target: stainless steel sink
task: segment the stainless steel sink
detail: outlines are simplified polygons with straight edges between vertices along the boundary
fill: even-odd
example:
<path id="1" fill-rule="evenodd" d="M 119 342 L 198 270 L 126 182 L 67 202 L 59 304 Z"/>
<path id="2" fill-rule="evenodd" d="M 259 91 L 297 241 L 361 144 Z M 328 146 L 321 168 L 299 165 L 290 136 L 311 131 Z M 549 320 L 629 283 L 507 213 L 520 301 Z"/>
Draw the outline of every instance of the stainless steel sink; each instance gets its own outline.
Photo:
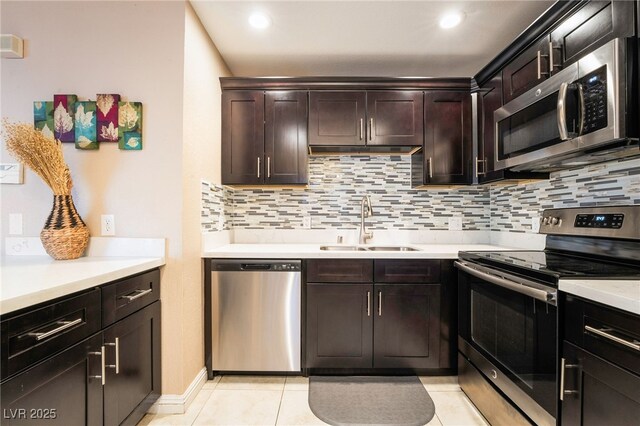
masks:
<path id="1" fill-rule="evenodd" d="M 337 245 L 335 246 L 322 246 L 321 245 L 320 250 L 329 251 L 366 251 L 367 249 L 363 247 L 355 246 L 347 246 Z"/>
<path id="2" fill-rule="evenodd" d="M 368 247 L 367 250 L 372 251 L 418 251 L 421 249 L 413 248 L 415 247 L 403 246 L 371 246 L 373 247 Z"/>
<path id="3" fill-rule="evenodd" d="M 420 249 L 415 248 L 407 246 L 368 246 L 370 247 L 358 246 L 336 245 L 334 246 L 320 246 L 320 250 L 327 251 L 419 251 Z"/>

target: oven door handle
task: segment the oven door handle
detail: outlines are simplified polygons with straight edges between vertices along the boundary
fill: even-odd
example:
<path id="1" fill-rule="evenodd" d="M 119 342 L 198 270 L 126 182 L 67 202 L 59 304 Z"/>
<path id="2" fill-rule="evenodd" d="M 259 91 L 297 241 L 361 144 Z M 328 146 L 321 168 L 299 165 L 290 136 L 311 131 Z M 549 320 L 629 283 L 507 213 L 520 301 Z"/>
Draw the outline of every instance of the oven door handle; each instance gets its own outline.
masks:
<path id="1" fill-rule="evenodd" d="M 475 265 L 472 266 L 468 263 L 460 261 L 455 261 L 454 264 L 457 268 L 471 275 L 491 283 L 516 292 L 529 296 L 547 303 L 556 304 L 557 292 L 540 289 L 534 287 L 537 283 L 513 276 L 509 274 L 504 274 L 501 276 L 488 272 L 493 270 Z"/>

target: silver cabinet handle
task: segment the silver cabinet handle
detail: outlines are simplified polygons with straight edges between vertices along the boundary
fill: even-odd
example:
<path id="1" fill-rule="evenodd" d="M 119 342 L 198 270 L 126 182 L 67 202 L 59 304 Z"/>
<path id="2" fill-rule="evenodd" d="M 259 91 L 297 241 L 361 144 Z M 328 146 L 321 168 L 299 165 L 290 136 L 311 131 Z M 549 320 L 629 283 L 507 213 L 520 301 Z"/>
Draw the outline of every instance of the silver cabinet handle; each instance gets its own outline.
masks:
<path id="1" fill-rule="evenodd" d="M 47 332 L 37 333 L 28 333 L 28 335 L 35 336 L 37 342 L 59 333 L 76 325 L 82 322 L 82 318 L 78 318 L 71 321 L 59 321 L 57 322 L 60 326 Z"/>
<path id="2" fill-rule="evenodd" d="M 267 160 L 267 178 L 270 178 L 271 174 L 270 165 L 270 158 L 268 155 Z"/>
<path id="3" fill-rule="evenodd" d="M 374 119 L 372 118 L 370 118 L 369 141 L 372 141 L 373 137 Z"/>
<path id="4" fill-rule="evenodd" d="M 115 347 L 115 365 L 109 365 L 106 367 L 115 368 L 116 375 L 117 374 L 119 374 L 120 368 L 120 361 L 119 350 L 120 346 L 119 343 L 119 339 L 117 336 L 114 343 L 105 343 L 105 346 L 111 346 Z"/>
<path id="5" fill-rule="evenodd" d="M 572 394 L 576 394 L 579 392 L 575 390 L 565 390 L 565 370 L 569 368 L 577 368 L 580 366 L 576 364 L 566 364 L 565 358 L 561 358 L 561 365 L 560 374 L 561 372 L 560 381 L 560 391 L 559 398 L 562 402 L 564 399 L 564 395 Z"/>
<path id="6" fill-rule="evenodd" d="M 541 79 L 543 75 L 549 75 L 548 71 L 547 73 L 542 71 L 542 66 L 541 61 L 543 57 L 547 57 L 550 55 L 543 55 L 539 49 L 537 52 L 537 79 L 539 80 Z"/>
<path id="7" fill-rule="evenodd" d="M 257 178 L 260 178 L 260 157 L 257 157 Z"/>
<path id="8" fill-rule="evenodd" d="M 89 352 L 89 355 L 97 355 L 101 357 L 101 375 L 97 375 L 89 376 L 90 378 L 101 379 L 101 384 L 104 386 L 106 383 L 106 372 L 105 351 L 105 347 L 103 344 L 101 347 L 101 351 L 99 352 Z"/>
<path id="9" fill-rule="evenodd" d="M 378 298 L 378 315 L 381 316 L 382 312 L 382 293 L 383 292 L 379 291 Z"/>
<path id="10" fill-rule="evenodd" d="M 122 298 L 127 299 L 127 303 L 129 303 L 146 295 L 152 292 L 154 290 L 150 289 L 145 289 L 147 290 L 137 290 L 133 293 L 119 297 Z"/>
<path id="11" fill-rule="evenodd" d="M 553 51 L 554 49 L 553 42 L 550 41 L 549 44 L 549 71 L 550 75 L 553 73 L 554 69 L 554 60 Z"/>
<path id="12" fill-rule="evenodd" d="M 368 318 L 370 316 L 371 300 L 371 293 L 369 290 L 367 293 L 367 314 Z"/>
<path id="13" fill-rule="evenodd" d="M 429 168 L 428 166 L 429 178 L 433 178 L 433 169 L 432 165 L 433 161 L 432 162 L 432 157 L 429 157 L 428 160 Z"/>
<path id="14" fill-rule="evenodd" d="M 586 324 L 584 328 L 586 332 L 592 333 L 609 340 L 624 346 L 635 350 L 640 352 L 640 342 L 636 341 L 637 340 L 630 341 L 623 339 L 608 333 L 615 330 L 608 328 L 597 329 Z"/>
<path id="15" fill-rule="evenodd" d="M 484 176 L 485 174 L 486 176 L 486 169 L 487 159 L 480 159 L 476 157 L 476 169 L 475 176 L 477 177 L 480 175 Z M 484 165 L 483 166 L 482 169 L 482 173 L 480 170 L 480 164 Z"/>
<path id="16" fill-rule="evenodd" d="M 360 118 L 360 140 L 364 139 L 363 138 L 364 130 L 364 126 L 363 122 L 364 122 L 363 118 Z"/>

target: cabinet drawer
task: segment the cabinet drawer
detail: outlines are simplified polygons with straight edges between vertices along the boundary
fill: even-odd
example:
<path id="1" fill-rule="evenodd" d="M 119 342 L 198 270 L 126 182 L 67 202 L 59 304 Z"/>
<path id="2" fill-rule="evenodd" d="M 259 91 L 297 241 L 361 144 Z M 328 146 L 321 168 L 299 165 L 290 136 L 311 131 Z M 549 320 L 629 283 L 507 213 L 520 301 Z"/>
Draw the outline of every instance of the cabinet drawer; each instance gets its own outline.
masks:
<path id="1" fill-rule="evenodd" d="M 390 260 L 375 260 L 375 283 L 440 283 L 440 260 Z"/>
<path id="2" fill-rule="evenodd" d="M 160 298 L 160 273 L 158 269 L 150 271 L 104 286 L 102 290 L 102 314 L 103 328 L 146 306 Z"/>
<path id="3" fill-rule="evenodd" d="M 325 282 L 329 283 L 336 282 L 357 283 L 373 281 L 373 260 L 365 259 L 323 259 L 321 260 L 309 260 L 307 263 L 307 282 Z"/>
<path id="4" fill-rule="evenodd" d="M 8 377 L 65 348 L 79 341 L 100 330 L 101 326 L 100 307 L 100 289 L 96 288 L 80 295 L 56 301 L 46 305 L 12 317 L 2 321 L 0 333 L 2 337 L 1 374 L 1 379 Z"/>

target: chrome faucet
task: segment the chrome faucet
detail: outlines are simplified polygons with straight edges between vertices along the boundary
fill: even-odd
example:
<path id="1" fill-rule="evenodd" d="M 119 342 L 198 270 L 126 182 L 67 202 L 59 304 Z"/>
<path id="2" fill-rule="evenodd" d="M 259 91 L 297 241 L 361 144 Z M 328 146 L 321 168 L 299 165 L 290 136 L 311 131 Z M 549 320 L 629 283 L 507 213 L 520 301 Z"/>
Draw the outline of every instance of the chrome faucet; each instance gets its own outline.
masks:
<path id="1" fill-rule="evenodd" d="M 373 232 L 366 232 L 365 219 L 367 217 L 373 216 L 373 211 L 371 203 L 370 195 L 365 195 L 361 201 L 361 220 L 359 236 L 359 244 L 366 244 L 368 240 L 373 238 Z"/>

